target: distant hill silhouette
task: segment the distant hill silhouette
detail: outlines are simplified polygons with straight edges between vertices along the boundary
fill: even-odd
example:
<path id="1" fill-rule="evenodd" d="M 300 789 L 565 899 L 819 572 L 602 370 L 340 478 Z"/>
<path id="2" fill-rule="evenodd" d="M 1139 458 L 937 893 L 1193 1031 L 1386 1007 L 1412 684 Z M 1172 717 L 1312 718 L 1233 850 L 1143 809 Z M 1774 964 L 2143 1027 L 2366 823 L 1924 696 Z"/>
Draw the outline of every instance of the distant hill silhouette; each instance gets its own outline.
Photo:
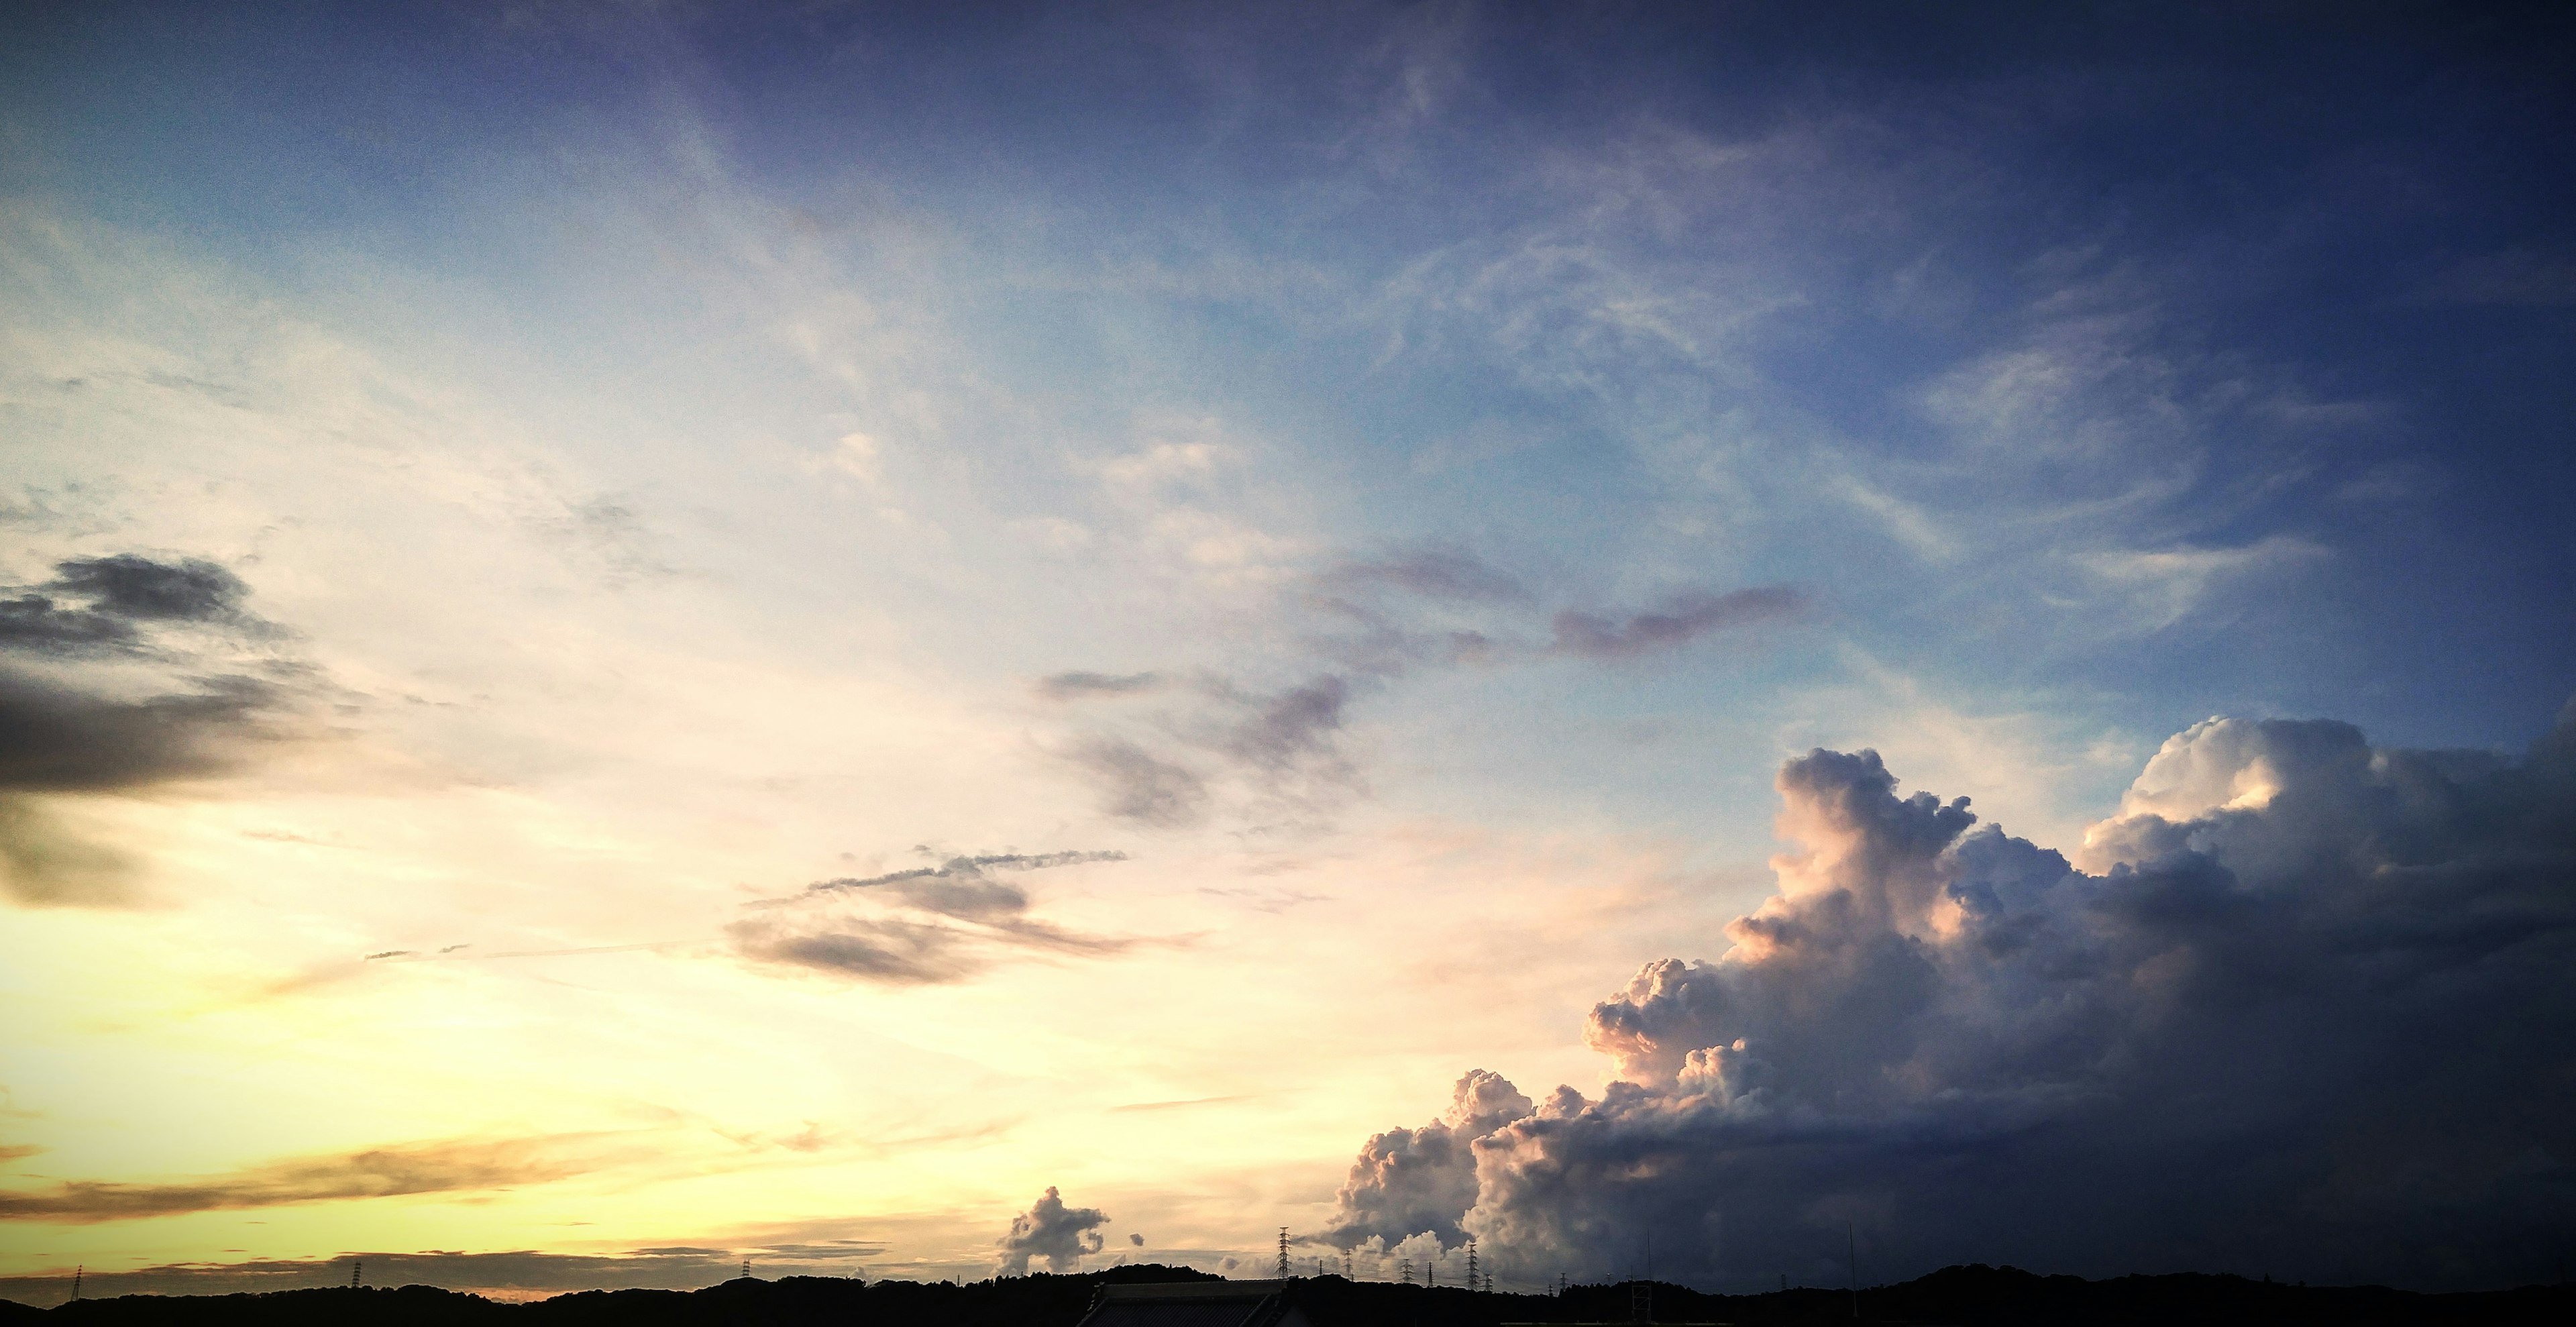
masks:
<path id="1" fill-rule="evenodd" d="M 217 1296 L 134 1296 L 76 1301 L 45 1310 L 0 1300 L 0 1327 L 230 1327 L 755 1327 L 1074 1327 L 1102 1284 L 1218 1279 L 1192 1269 L 1144 1265 L 1071 1275 L 1042 1274 L 963 1284 L 811 1278 L 737 1279 L 696 1291 L 634 1290 L 580 1292 L 520 1305 L 430 1287 L 313 1289 Z M 2100 1281 L 1969 1264 L 1901 1284 L 1863 1289 L 1856 1302 L 1863 1322 L 1961 1327 L 2078 1327 L 2089 1324 L 2260 1324 L 2264 1327 L 2576 1323 L 2576 1288 L 2561 1286 L 2459 1294 L 2420 1294 L 2377 1287 L 2303 1287 L 2222 1275 L 2133 1276 Z M 1290 1295 L 1317 1327 L 1495 1327 L 1503 1323 L 1629 1322 L 1629 1285 L 1576 1286 L 1563 1296 L 1524 1295 L 1353 1281 L 1326 1276 L 1296 1281 Z M 1809 1289 L 1726 1297 L 1658 1283 L 1653 1288 L 1654 1318 L 1661 1323 L 1803 1324 L 1850 1323 L 1856 1303 L 1847 1290 Z"/>

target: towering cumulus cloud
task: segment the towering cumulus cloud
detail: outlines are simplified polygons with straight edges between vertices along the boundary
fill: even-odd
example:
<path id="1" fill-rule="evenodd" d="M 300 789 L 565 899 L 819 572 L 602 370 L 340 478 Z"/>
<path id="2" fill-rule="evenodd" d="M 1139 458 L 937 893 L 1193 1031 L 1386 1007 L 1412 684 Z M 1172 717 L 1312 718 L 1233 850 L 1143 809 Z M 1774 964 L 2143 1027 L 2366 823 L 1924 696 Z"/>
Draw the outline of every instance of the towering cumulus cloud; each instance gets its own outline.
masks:
<path id="1" fill-rule="evenodd" d="M 1586 1037 L 1616 1071 L 1598 1100 L 1564 1086 L 1534 1105 L 1494 1074 L 1469 1074 L 1440 1122 L 1372 1138 L 1339 1196 L 1338 1243 L 1479 1235 L 1487 1256 L 1524 1275 L 1619 1273 L 1651 1244 L 1658 1272 L 1720 1285 L 1836 1270 L 1852 1235 L 1873 1279 L 1975 1260 L 2094 1274 L 2196 1267 L 2309 1279 L 2477 1286 L 2551 1275 L 2576 1239 L 2576 705 L 2523 760 L 2479 752 L 2375 749 L 2344 723 L 2213 719 L 2167 741 L 2109 819 L 2089 829 L 2076 861 L 1977 823 L 1965 800 L 1902 794 L 1875 752 L 1813 752 L 1783 767 L 1779 892 L 1726 929 L 1731 945 L 1712 961 L 1657 960 L 1591 1013 Z"/>
<path id="2" fill-rule="evenodd" d="M 1032 1258 L 1045 1257 L 1052 1272 L 1073 1273 L 1084 1254 L 1101 1252 L 1105 1241 L 1099 1229 L 1110 1218 L 1100 1209 L 1070 1207 L 1061 1199 L 1058 1189 L 1050 1185 L 1028 1212 L 1016 1215 L 1006 1236 L 1002 1239 L 999 1272 L 1004 1275 L 1026 1275 Z"/>

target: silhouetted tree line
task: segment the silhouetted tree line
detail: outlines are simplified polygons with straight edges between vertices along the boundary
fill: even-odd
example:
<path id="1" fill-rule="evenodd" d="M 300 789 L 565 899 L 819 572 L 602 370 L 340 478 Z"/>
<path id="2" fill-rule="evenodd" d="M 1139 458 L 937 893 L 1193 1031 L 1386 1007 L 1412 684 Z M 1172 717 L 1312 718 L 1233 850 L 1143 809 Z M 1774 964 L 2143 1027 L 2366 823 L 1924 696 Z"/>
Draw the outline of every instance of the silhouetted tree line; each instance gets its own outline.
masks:
<path id="1" fill-rule="evenodd" d="M 0 1300 L 0 1327 L 215 1327 L 251 1323 L 274 1327 L 768 1327 L 1073 1327 L 1104 1283 L 1218 1279 L 1192 1269 L 1143 1265 L 1070 1275 L 1039 1274 L 963 1284 L 800 1277 L 734 1280 L 696 1291 L 640 1290 L 590 1291 L 516 1305 L 431 1287 L 311 1289 L 217 1296 L 132 1296 L 75 1301 L 45 1311 Z M 1744 1296 L 1711 1295 L 1660 1282 L 1653 1286 L 1654 1319 L 1662 1323 L 1807 1324 L 1865 1322 L 1960 1327 L 2172 1323 L 2355 1327 L 2576 1322 L 2576 1288 L 2561 1286 L 2472 1293 L 2421 1294 L 2378 1287 L 2305 1287 L 2226 1275 L 2134 1276 L 2098 1281 L 1970 1264 L 1901 1284 L 1851 1291 L 1807 1288 Z M 1318 1327 L 1494 1327 L 1502 1323 L 1627 1323 L 1634 1303 L 1629 1284 L 1575 1286 L 1559 1297 L 1364 1282 L 1326 1276 L 1298 1281 L 1290 1292 Z"/>

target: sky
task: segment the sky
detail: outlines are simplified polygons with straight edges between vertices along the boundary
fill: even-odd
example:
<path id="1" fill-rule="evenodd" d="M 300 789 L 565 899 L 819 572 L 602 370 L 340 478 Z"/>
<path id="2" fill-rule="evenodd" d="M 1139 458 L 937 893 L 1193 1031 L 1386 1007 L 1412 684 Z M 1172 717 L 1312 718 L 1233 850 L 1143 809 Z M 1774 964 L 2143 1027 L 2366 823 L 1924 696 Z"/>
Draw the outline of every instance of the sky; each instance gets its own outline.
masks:
<path id="1" fill-rule="evenodd" d="M 1145 1260 L 1260 1275 L 1286 1226 L 1299 1264 L 1462 1275 L 1470 1237 L 1504 1289 L 1655 1272 L 1711 1290 L 1903 1277 L 1970 1260 L 2089 1275 L 2194 1270 L 2457 1289 L 2556 1279 L 2576 1240 L 2576 206 L 2576 27 L 2562 9 L 2486 6 L 461 4 L 9 5 L 0 100 L 0 1295 L 207 1289 L 415 1280 L 512 1296 L 789 1273 L 960 1279 Z"/>

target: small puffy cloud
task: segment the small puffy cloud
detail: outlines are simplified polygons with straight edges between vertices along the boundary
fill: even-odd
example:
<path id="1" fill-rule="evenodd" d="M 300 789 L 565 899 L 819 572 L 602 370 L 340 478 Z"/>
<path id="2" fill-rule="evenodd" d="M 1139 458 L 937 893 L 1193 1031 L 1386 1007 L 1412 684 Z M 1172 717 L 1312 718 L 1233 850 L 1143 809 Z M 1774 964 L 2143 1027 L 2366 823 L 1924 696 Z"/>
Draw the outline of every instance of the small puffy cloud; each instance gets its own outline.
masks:
<path id="1" fill-rule="evenodd" d="M 1439 1122 L 1370 1138 L 1337 1201 L 1336 1243 L 1476 1237 L 1504 1270 L 1612 1264 L 1652 1231 L 1676 1275 L 1715 1284 L 1825 1271 L 1850 1223 L 1883 1277 L 1982 1259 L 2102 1275 L 2147 1266 L 2259 1265 L 2306 1279 L 2472 1285 L 2509 1283 L 2576 1221 L 2576 1116 L 2566 1090 L 2576 1071 L 2576 710 L 2525 756 L 2375 748 L 2344 723 L 2214 719 L 2177 736 L 2149 763 L 2116 816 L 2087 833 L 2082 864 L 1979 823 L 1964 799 L 1904 792 L 1874 752 L 1811 752 L 1781 770 L 1779 892 L 1730 926 L 1714 960 L 1658 959 L 1591 1012 L 1585 1035 L 1616 1075 L 1597 1098 L 1563 1086 L 1533 1105 L 1491 1075 L 1470 1075 Z"/>
<path id="2" fill-rule="evenodd" d="M 1101 1252 L 1105 1240 L 1098 1228 L 1110 1219 L 1101 1209 L 1068 1207 L 1055 1187 L 1050 1185 L 1028 1212 L 1014 1216 L 1008 1233 L 999 1241 L 1002 1250 L 998 1270 L 1001 1275 L 1027 1275 L 1032 1258 L 1045 1258 L 1050 1270 L 1060 1274 L 1078 1271 L 1081 1256 Z"/>
<path id="3" fill-rule="evenodd" d="M 1144 1245 L 1145 1241 L 1143 1236 L 1139 1233 L 1131 1233 L 1128 1237 L 1129 1243 L 1133 1246 L 1140 1247 Z"/>

